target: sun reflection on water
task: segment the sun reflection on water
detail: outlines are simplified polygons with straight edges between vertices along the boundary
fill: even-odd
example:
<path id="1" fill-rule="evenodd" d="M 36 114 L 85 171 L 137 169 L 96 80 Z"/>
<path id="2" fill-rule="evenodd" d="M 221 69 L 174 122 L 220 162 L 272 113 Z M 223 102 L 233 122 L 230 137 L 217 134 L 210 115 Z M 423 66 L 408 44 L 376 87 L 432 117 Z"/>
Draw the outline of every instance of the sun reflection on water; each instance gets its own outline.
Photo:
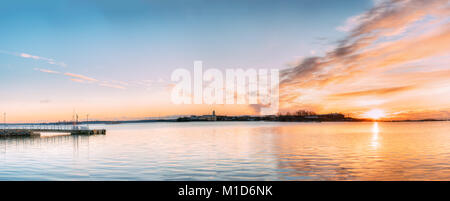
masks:
<path id="1" fill-rule="evenodd" d="M 371 146 L 375 148 L 377 148 L 379 145 L 378 139 L 379 137 L 379 129 L 378 122 L 374 122 L 372 126 L 372 133 Z"/>

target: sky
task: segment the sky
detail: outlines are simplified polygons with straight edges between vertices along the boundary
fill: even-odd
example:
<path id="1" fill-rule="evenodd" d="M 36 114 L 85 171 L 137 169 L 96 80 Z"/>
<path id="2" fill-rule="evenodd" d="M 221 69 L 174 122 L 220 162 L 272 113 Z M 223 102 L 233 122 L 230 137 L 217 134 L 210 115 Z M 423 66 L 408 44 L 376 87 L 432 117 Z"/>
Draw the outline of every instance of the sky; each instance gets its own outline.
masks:
<path id="1" fill-rule="evenodd" d="M 229 1 L 213 0 L 178 0 L 80 1 L 58 0 L 35 1 L 34 0 L 0 1 L 0 112 L 7 113 L 7 122 L 39 122 L 63 120 L 71 120 L 74 110 L 82 119 L 89 114 L 90 119 L 113 120 L 209 113 L 213 110 L 222 115 L 259 114 L 252 105 L 175 105 L 171 103 L 170 94 L 173 83 L 170 79 L 171 73 L 178 68 L 192 69 L 194 60 L 202 60 L 204 69 L 215 68 L 223 70 L 231 68 L 281 69 L 280 104 L 282 112 L 306 109 L 319 113 L 340 112 L 356 117 L 367 117 L 377 113 L 384 118 L 399 119 L 432 118 L 450 118 L 450 55 L 449 2 L 441 0 L 386 1 L 362 0 L 336 1 L 332 0 L 288 0 L 284 1 L 252 0 Z"/>

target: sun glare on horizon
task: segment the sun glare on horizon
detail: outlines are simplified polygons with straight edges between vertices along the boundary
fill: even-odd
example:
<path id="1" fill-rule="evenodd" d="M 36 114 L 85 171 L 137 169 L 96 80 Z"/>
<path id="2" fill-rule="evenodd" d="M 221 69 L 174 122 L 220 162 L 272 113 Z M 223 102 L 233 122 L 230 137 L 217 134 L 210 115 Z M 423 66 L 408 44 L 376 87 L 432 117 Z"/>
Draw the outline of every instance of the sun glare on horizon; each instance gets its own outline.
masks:
<path id="1" fill-rule="evenodd" d="M 364 116 L 368 118 L 376 120 L 382 118 L 386 116 L 384 111 L 379 109 L 373 109 L 371 110 L 367 112 L 366 112 Z"/>

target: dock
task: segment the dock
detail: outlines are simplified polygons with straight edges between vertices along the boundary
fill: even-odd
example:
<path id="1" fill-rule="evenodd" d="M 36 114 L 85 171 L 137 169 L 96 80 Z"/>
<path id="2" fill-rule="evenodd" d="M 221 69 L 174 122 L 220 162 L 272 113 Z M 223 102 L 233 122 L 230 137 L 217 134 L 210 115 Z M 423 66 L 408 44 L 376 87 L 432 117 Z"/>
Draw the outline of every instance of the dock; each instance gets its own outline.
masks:
<path id="1" fill-rule="evenodd" d="M 15 126 L 17 127 L 4 128 L 0 128 L 0 137 L 24 136 L 40 136 L 40 133 L 67 133 L 71 135 L 106 135 L 106 130 L 104 129 L 91 129 L 84 127 L 72 126 L 68 126 L 64 127 L 58 126 L 41 127 L 37 126 L 23 126 L 19 127 Z"/>

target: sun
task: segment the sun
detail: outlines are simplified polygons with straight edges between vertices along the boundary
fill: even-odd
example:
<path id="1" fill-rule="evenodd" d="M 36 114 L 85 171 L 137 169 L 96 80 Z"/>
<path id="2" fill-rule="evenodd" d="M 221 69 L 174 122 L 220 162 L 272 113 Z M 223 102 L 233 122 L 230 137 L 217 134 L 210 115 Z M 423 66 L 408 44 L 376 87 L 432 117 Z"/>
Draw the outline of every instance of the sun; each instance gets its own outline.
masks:
<path id="1" fill-rule="evenodd" d="M 385 112 L 383 110 L 377 109 L 373 109 L 371 110 L 367 112 L 366 112 L 364 116 L 366 116 L 368 118 L 376 120 L 381 118 L 385 117 Z"/>

